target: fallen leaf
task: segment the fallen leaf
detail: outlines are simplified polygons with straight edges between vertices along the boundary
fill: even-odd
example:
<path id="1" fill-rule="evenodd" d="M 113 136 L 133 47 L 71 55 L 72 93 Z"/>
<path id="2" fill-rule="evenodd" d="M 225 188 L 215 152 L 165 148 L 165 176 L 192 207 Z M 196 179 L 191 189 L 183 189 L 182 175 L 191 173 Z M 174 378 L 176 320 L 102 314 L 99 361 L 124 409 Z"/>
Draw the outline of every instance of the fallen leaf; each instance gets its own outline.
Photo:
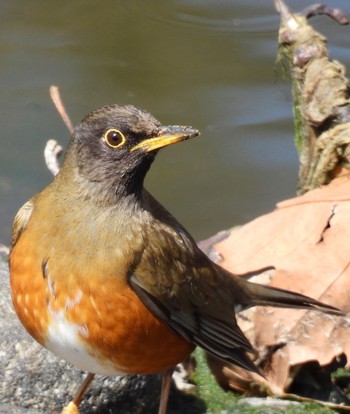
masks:
<path id="1" fill-rule="evenodd" d="M 236 274 L 243 274 L 268 266 L 274 266 L 276 270 L 270 270 L 249 280 L 291 290 L 307 295 L 337 307 L 346 312 L 350 310 L 350 179 L 347 175 L 336 178 L 328 185 L 287 201 L 278 204 L 276 210 L 232 231 L 229 237 L 213 246 L 222 259 L 220 265 Z M 267 380 L 256 375 L 218 361 L 209 361 L 220 383 L 225 386 L 243 392 L 256 388 L 258 383 L 267 393 L 282 394 L 289 391 L 297 373 L 306 362 L 315 361 L 322 367 L 330 365 L 337 361 L 344 361 L 344 354 L 350 362 L 350 344 L 349 337 L 350 317 L 338 317 L 314 311 L 255 307 L 239 314 L 237 318 L 242 329 L 259 353 L 258 361 Z"/>

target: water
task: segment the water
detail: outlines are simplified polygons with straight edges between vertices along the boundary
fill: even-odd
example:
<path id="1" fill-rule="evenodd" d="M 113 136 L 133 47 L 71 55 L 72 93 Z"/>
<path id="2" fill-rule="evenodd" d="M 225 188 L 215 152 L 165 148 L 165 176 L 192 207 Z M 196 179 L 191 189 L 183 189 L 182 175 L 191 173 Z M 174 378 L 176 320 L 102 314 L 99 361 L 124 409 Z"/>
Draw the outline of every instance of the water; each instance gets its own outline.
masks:
<path id="1" fill-rule="evenodd" d="M 43 162 L 42 152 L 47 139 L 55 138 L 65 146 L 69 136 L 49 99 L 48 90 L 51 84 L 59 85 L 68 111 L 75 124 L 90 110 L 109 103 L 131 103 L 147 109 L 165 124 L 189 124 L 201 130 L 202 136 L 186 143 L 162 150 L 147 179 L 147 187 L 199 240 L 218 231 L 249 220 L 272 209 L 277 201 L 294 195 L 298 164 L 293 142 L 293 127 L 289 83 L 282 79 L 275 66 L 279 20 L 274 10 L 272 0 L 147 0 L 66 1 L 3 0 L 1 6 L 0 29 L 0 123 L 0 243 L 8 244 L 12 218 L 18 209 L 29 197 L 43 188 L 52 179 Z M 325 17 L 313 19 L 313 24 L 329 38 L 331 56 L 349 64 L 349 27 L 342 27 Z M 350 2 L 333 0 L 332 4 L 350 13 Z M 310 1 L 289 1 L 297 11 L 306 7 Z"/>

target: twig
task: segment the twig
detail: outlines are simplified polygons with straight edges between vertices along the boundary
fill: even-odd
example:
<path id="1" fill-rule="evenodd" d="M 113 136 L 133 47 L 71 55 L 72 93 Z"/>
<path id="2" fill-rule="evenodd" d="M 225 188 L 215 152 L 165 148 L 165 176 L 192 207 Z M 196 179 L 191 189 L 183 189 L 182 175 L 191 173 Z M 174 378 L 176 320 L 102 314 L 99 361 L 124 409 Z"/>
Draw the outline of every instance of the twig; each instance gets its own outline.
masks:
<path id="1" fill-rule="evenodd" d="M 283 0 L 274 0 L 275 7 L 277 11 L 280 15 L 281 17 L 281 26 L 285 25 L 284 26 L 289 28 L 292 30 L 297 30 L 299 27 L 299 23 L 290 9 L 287 5 Z"/>
<path id="2" fill-rule="evenodd" d="M 328 7 L 327 5 L 319 3 L 318 3 L 311 5 L 303 10 L 301 13 L 302 14 L 308 19 L 314 16 L 321 15 L 326 15 L 330 17 L 336 21 L 338 23 L 342 25 L 346 25 L 349 24 L 349 20 L 345 13 L 341 10 L 337 8 Z"/>
<path id="3" fill-rule="evenodd" d="M 53 85 L 50 88 L 50 95 L 53 102 L 57 110 L 70 133 L 72 133 L 74 129 L 73 125 L 66 111 L 61 98 L 60 95 L 59 89 L 57 86 Z"/>
<path id="4" fill-rule="evenodd" d="M 47 143 L 45 147 L 44 154 L 45 161 L 48 168 L 53 175 L 57 174 L 60 168 L 59 162 L 59 158 L 63 151 L 63 149 L 56 140 L 51 139 Z M 60 95 L 60 92 L 58 86 L 52 85 L 50 88 L 50 96 L 54 104 L 56 109 L 61 117 L 63 121 L 70 133 L 72 133 L 74 129 L 73 125 L 67 113 Z"/>
<path id="5" fill-rule="evenodd" d="M 295 141 L 299 156 L 300 163 L 298 189 L 299 194 L 329 183 L 345 167 L 350 170 L 349 156 L 350 152 L 349 124 L 348 120 L 350 115 L 349 82 L 346 76 L 344 66 L 329 58 L 326 39 L 308 24 L 307 18 L 319 14 L 326 14 L 344 25 L 347 21 L 345 14 L 338 9 L 331 8 L 319 3 L 309 7 L 301 13 L 293 13 L 286 4 L 284 0 L 274 0 L 276 8 L 281 16 L 281 22 L 279 34 L 280 53 L 288 63 L 292 80 L 293 102 L 295 129 Z"/>
<path id="6" fill-rule="evenodd" d="M 54 176 L 57 174 L 60 168 L 59 162 L 59 158 L 63 151 L 63 147 L 59 145 L 56 140 L 50 139 L 46 144 L 44 152 L 44 156 L 47 167 Z"/>

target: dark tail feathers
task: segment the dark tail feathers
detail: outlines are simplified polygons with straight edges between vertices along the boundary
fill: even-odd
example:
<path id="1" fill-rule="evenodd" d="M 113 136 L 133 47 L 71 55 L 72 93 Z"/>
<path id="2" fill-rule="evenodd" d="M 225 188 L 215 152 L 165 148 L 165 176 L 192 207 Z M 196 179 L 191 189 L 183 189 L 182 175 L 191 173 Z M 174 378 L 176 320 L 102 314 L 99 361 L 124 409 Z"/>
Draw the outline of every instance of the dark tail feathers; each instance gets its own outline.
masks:
<path id="1" fill-rule="evenodd" d="M 341 316 L 345 314 L 338 309 L 330 305 L 323 303 L 304 295 L 273 287 L 258 284 L 250 282 L 246 282 L 245 287 L 251 306 L 261 305 L 262 306 L 268 306 L 292 308 L 297 308 L 321 311 L 326 313 Z"/>

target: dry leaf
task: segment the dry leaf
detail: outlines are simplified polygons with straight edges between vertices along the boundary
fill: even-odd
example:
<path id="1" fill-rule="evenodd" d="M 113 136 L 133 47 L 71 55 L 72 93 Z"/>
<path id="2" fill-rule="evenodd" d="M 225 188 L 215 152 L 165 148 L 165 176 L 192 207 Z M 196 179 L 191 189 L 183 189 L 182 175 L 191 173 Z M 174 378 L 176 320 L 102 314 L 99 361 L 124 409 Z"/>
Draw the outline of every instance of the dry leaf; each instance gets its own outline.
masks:
<path id="1" fill-rule="evenodd" d="M 346 312 L 350 311 L 350 214 L 349 136 L 350 123 L 348 123 L 350 107 L 348 80 L 343 65 L 328 58 L 326 39 L 309 25 L 306 17 L 322 12 L 331 16 L 341 23 L 347 21 L 339 10 L 316 4 L 308 8 L 305 15 L 292 13 L 282 0 L 275 0 L 275 4 L 281 15 L 279 38 L 280 49 L 289 65 L 293 82 L 293 105 L 297 130 L 296 141 L 300 159 L 299 190 L 304 196 L 280 203 L 275 211 L 259 218 L 238 229 L 232 230 L 231 235 L 223 241 L 216 241 L 214 247 L 208 251 L 213 258 L 223 257 L 222 265 L 235 274 L 247 274 L 268 266 L 275 266 L 275 271 L 270 270 L 254 277 L 254 281 L 302 293 L 342 309 Z M 243 392 L 249 391 L 258 394 L 271 393 L 279 396 L 292 391 L 308 397 L 330 399 L 332 394 L 337 391 L 331 381 L 330 372 L 349 360 L 350 344 L 348 338 L 350 318 L 341 318 L 311 311 L 269 308 L 253 308 L 238 315 L 238 323 L 259 354 L 257 362 L 267 379 L 208 357 L 209 364 L 219 383 L 224 387 Z M 338 404 L 344 403 L 350 405 L 350 400 L 339 392 L 336 398 Z M 334 179 L 344 165 L 348 168 L 344 176 Z M 324 184 L 328 185 L 316 190 L 311 190 Z"/>
<path id="2" fill-rule="evenodd" d="M 300 197 L 279 203 L 276 210 L 232 231 L 229 237 L 214 246 L 223 259 L 221 265 L 236 274 L 243 274 L 267 266 L 273 266 L 277 269 L 254 277 L 254 281 L 302 293 L 340 308 L 346 312 L 350 310 L 350 179 L 348 175 L 333 180 L 328 186 L 311 191 Z M 241 327 L 259 353 L 259 361 L 268 382 L 256 375 L 216 362 L 214 368 L 220 383 L 240 391 L 252 390 L 257 382 L 271 393 L 280 394 L 288 391 L 297 371 L 305 364 L 316 360 L 322 368 L 345 354 L 350 361 L 349 318 L 345 317 L 340 318 L 313 311 L 296 310 L 258 307 L 238 314 L 238 320 Z"/>

